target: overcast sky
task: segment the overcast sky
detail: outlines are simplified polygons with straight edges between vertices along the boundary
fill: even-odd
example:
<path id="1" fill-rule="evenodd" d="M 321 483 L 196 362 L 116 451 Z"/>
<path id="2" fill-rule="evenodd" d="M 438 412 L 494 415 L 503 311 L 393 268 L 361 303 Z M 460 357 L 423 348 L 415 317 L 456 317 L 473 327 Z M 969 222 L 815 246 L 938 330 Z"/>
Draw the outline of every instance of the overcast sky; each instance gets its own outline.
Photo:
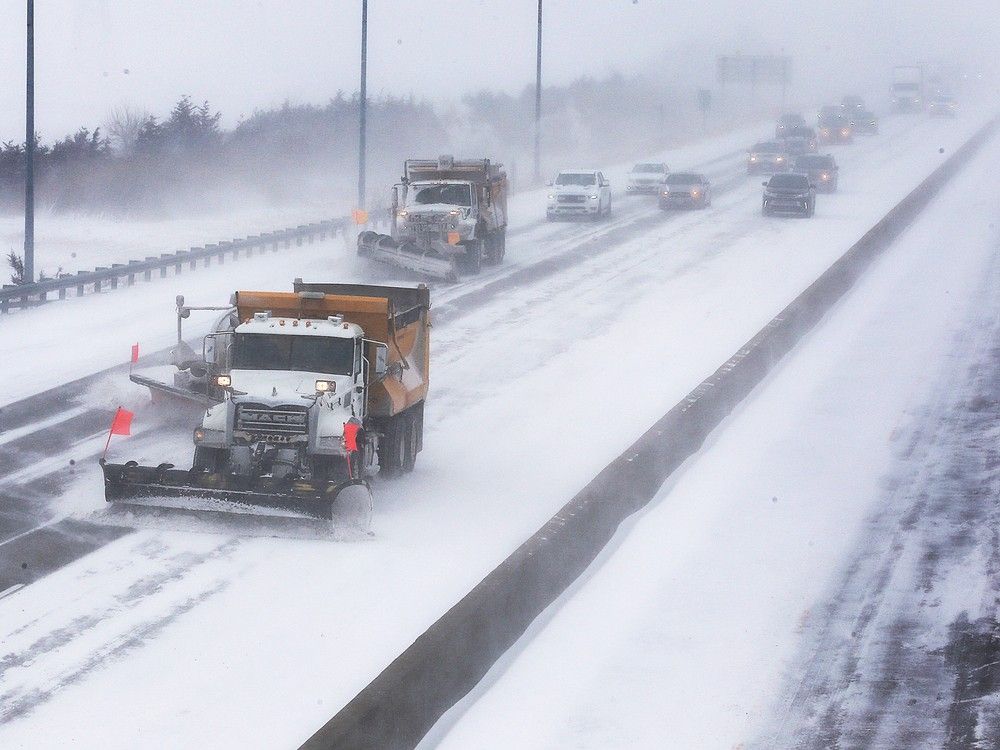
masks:
<path id="1" fill-rule="evenodd" d="M 223 113 L 228 126 L 255 109 L 283 102 L 323 102 L 339 89 L 349 92 L 358 89 L 360 0 L 40 0 L 36 3 L 37 127 L 47 142 L 80 126 L 100 124 L 110 106 L 129 103 L 162 115 L 181 94 L 208 100 Z M 711 61 L 717 52 L 785 52 L 794 56 L 797 85 L 820 70 L 828 71 L 839 85 L 863 78 L 882 80 L 891 66 L 919 57 L 948 56 L 994 67 L 1000 54 L 1000 28 L 995 0 L 966 0 L 958 13 L 944 3 L 921 0 L 837 0 L 827 3 L 781 0 L 545 0 L 545 80 L 561 83 L 580 75 L 654 70 L 665 54 L 698 57 L 691 69 L 705 71 L 695 85 L 710 85 Z M 369 86 L 371 93 L 388 92 L 446 99 L 483 86 L 514 91 L 533 81 L 536 0 L 369 0 Z M 24 52 L 24 0 L 0 0 L 4 13 L 0 34 L 0 138 L 23 140 Z"/>

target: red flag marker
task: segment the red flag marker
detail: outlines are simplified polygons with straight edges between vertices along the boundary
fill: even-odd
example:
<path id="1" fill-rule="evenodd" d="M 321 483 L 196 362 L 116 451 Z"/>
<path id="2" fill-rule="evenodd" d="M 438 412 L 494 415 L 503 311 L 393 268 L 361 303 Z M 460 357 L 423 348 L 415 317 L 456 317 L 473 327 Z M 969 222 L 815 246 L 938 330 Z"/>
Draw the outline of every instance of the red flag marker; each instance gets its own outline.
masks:
<path id="1" fill-rule="evenodd" d="M 118 407 L 111 424 L 108 437 L 104 451 L 105 456 L 110 443 L 111 436 L 115 434 L 129 436 L 131 423 L 135 414 L 127 410 L 122 407 Z"/>
<path id="2" fill-rule="evenodd" d="M 359 425 L 354 422 L 346 422 L 343 431 L 344 445 L 345 449 L 350 452 L 355 452 L 358 450 L 357 445 L 357 436 L 360 429 Z"/>
<path id="3" fill-rule="evenodd" d="M 131 363 L 137 363 L 139 356 L 139 343 L 134 343 L 131 348 Z"/>
<path id="4" fill-rule="evenodd" d="M 356 422 L 352 420 L 344 424 L 343 431 L 343 440 L 345 449 L 347 453 L 346 459 L 349 478 L 353 478 L 353 469 L 350 455 L 358 450 L 357 441 L 357 437 L 360 430 L 360 425 Z"/>

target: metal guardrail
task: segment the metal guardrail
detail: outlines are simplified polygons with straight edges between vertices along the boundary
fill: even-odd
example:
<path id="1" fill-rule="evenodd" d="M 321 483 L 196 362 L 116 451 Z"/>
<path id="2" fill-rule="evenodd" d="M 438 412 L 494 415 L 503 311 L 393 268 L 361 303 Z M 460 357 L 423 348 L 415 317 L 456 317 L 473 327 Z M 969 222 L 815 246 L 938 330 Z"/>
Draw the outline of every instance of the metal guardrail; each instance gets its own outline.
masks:
<path id="1" fill-rule="evenodd" d="M 0 290 L 0 314 L 7 314 L 13 309 L 22 309 L 58 299 L 65 299 L 71 291 L 76 296 L 131 286 L 138 280 L 150 281 L 155 272 L 158 278 L 165 278 L 171 268 L 176 275 L 188 270 L 210 266 L 213 260 L 222 265 L 228 255 L 232 260 L 293 247 L 323 239 L 355 226 L 349 218 L 319 221 L 295 227 L 163 254 L 129 262 L 71 274 L 62 274 L 55 278 L 29 284 L 3 286 Z"/>
<path id="2" fill-rule="evenodd" d="M 649 504 L 672 473 L 698 451 L 709 435 L 854 285 L 870 265 L 906 230 L 935 196 L 993 134 L 999 121 L 991 120 L 868 231 L 849 250 L 715 372 L 661 418 L 645 434 L 603 470 L 538 531 L 429 628 L 367 686 L 300 747 L 304 750 L 407 750 L 416 747 L 444 714 L 469 693 L 546 608 L 550 606 L 586 571 L 626 518 Z"/>

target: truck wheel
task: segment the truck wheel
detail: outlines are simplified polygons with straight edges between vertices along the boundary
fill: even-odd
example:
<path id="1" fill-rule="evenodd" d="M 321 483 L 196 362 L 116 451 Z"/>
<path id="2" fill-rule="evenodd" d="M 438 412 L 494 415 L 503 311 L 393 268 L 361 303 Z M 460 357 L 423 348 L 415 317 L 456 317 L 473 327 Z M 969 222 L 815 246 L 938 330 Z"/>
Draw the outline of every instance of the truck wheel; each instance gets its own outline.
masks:
<path id="1" fill-rule="evenodd" d="M 465 253 L 462 258 L 462 263 L 465 270 L 471 274 L 477 274 L 481 271 L 483 258 L 483 240 L 477 239 L 464 242 Z"/>
<path id="2" fill-rule="evenodd" d="M 210 473 L 220 473 L 224 468 L 228 459 L 228 453 L 225 449 L 197 446 L 195 447 L 192 470 L 197 471 L 206 471 Z"/>
<path id="3" fill-rule="evenodd" d="M 418 450 L 419 440 L 418 430 L 419 430 L 418 420 L 414 415 L 408 417 L 405 421 L 405 428 L 404 430 L 406 447 L 405 450 L 405 457 L 402 468 L 404 472 L 411 472 L 414 468 Z"/>
<path id="4" fill-rule="evenodd" d="M 499 229 L 490 235 L 487 241 L 487 259 L 490 264 L 495 265 L 500 263 L 503 259 L 505 255 L 505 229 Z"/>
<path id="5" fill-rule="evenodd" d="M 381 475 L 388 477 L 396 477 L 403 471 L 407 460 L 408 420 L 405 415 L 398 415 L 388 420 L 383 439 L 379 443 L 379 449 L 378 453 Z"/>

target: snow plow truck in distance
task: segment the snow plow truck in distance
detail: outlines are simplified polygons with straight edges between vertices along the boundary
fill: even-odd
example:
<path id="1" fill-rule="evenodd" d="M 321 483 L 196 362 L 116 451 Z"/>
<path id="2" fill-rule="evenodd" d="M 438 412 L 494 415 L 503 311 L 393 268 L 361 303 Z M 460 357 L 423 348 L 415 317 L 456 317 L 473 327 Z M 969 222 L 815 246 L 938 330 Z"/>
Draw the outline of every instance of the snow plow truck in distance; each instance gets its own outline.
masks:
<path id="1" fill-rule="evenodd" d="M 107 501 L 123 503 L 135 498 L 188 497 L 297 512 L 321 519 L 335 519 L 339 502 L 372 502 L 368 479 L 376 474 L 394 475 L 410 471 L 422 446 L 424 402 L 429 384 L 429 292 L 426 287 L 411 288 L 329 283 L 303 283 L 297 280 L 293 292 L 236 291 L 231 311 L 203 341 L 204 368 L 212 382 L 207 389 L 195 383 L 186 389 L 208 406 L 193 433 L 194 454 L 191 469 L 177 469 L 173 465 L 141 466 L 132 460 L 123 464 L 102 462 Z M 176 396 L 180 387 L 175 383 L 161 383 L 163 392 Z M 154 394 L 158 385 L 146 378 Z M 187 316 L 179 305 L 178 320 Z"/>
<path id="2" fill-rule="evenodd" d="M 391 210 L 391 235 L 366 230 L 359 235 L 357 249 L 359 256 L 438 279 L 455 282 L 461 273 L 477 274 L 484 263 L 499 265 L 505 254 L 508 184 L 502 165 L 493 163 L 488 159 L 457 160 L 450 156 L 442 156 L 435 160 L 410 159 L 405 162 L 401 183 L 393 188 Z"/>

